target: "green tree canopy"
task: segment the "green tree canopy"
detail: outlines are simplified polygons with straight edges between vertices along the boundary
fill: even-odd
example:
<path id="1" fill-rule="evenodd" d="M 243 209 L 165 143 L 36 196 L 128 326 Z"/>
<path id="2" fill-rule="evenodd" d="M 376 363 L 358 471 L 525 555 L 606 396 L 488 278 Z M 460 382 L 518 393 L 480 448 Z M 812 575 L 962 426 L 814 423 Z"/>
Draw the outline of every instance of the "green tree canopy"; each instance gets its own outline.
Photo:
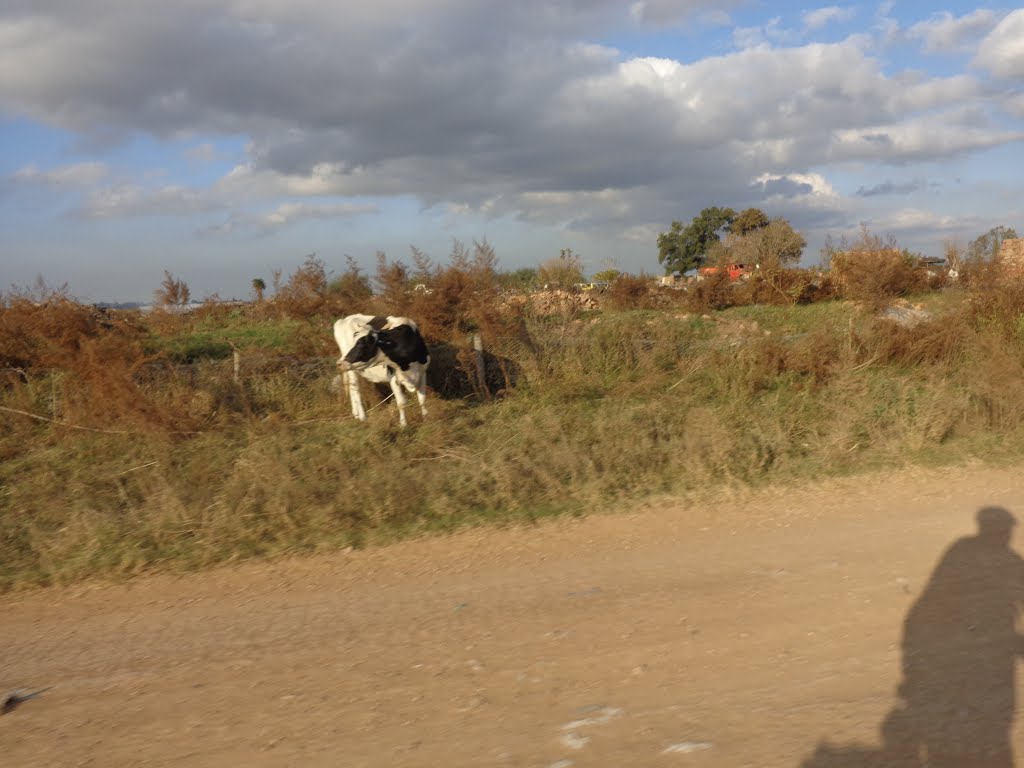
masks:
<path id="1" fill-rule="evenodd" d="M 356 261 L 350 256 L 346 254 L 346 269 L 337 277 L 330 281 L 327 287 L 328 293 L 338 296 L 353 303 L 357 303 L 365 301 L 373 295 L 373 291 L 370 279 L 361 269 Z"/>
<path id="2" fill-rule="evenodd" d="M 737 216 L 736 212 L 730 208 L 709 207 L 704 209 L 685 228 L 680 221 L 673 221 L 669 232 L 659 234 L 657 241 L 659 253 L 659 261 L 664 267 L 667 274 L 678 271 L 682 273 L 700 266 L 705 262 L 709 248 L 720 240 L 721 232 L 727 228 Z"/>
<path id="3" fill-rule="evenodd" d="M 766 225 L 752 229 L 741 235 L 730 234 L 726 242 L 730 262 L 752 264 L 759 264 L 762 269 L 769 270 L 798 263 L 806 246 L 806 240 L 786 219 L 779 217 L 769 221 Z"/>
<path id="4" fill-rule="evenodd" d="M 593 280 L 596 282 L 605 282 L 610 283 L 614 281 L 622 274 L 620 270 L 611 268 L 596 272 L 593 276 Z"/>
<path id="5" fill-rule="evenodd" d="M 497 273 L 497 282 L 500 288 L 504 289 L 521 290 L 526 290 L 532 287 L 536 281 L 537 277 L 537 268 L 525 267 L 512 271 Z"/>
<path id="6" fill-rule="evenodd" d="M 765 212 L 756 208 L 749 208 L 737 214 L 728 227 L 729 232 L 741 236 L 760 229 L 767 227 L 771 221 Z"/>
<path id="7" fill-rule="evenodd" d="M 267 286 L 265 281 L 261 278 L 256 277 L 251 282 L 257 303 L 262 303 L 264 299 L 264 293 Z"/>

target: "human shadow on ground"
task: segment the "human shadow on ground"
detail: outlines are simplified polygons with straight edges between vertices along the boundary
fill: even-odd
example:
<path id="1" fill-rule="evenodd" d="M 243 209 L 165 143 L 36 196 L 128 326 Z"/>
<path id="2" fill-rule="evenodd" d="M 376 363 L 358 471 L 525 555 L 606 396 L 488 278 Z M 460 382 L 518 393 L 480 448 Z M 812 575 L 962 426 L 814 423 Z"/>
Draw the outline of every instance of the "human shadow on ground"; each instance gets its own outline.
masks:
<path id="1" fill-rule="evenodd" d="M 1016 629 L 1017 618 L 1024 605 L 1024 560 L 1009 546 L 1016 519 L 1003 507 L 984 507 L 977 514 L 977 534 L 956 540 L 943 554 L 920 597 L 914 602 L 904 621 L 902 639 L 902 679 L 897 691 L 898 702 L 880 724 L 881 747 L 837 746 L 823 741 L 800 768 L 1012 768 L 1015 764 L 1010 739 L 1016 704 L 1016 664 L 1024 649 L 1024 640 Z"/>

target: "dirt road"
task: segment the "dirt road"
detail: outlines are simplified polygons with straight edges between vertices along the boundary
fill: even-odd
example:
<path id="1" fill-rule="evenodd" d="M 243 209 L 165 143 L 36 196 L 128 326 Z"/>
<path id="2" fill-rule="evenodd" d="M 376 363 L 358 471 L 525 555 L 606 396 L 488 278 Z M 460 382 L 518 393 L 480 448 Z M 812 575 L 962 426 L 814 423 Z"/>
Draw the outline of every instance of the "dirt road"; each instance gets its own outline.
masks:
<path id="1" fill-rule="evenodd" d="M 0 691 L 54 687 L 0 717 L 0 753 L 6 766 L 33 766 L 574 766 L 801 766 L 822 742 L 877 748 L 881 723 L 897 699 L 902 623 L 945 549 L 957 538 L 973 534 L 977 509 L 994 503 L 1024 516 L 1024 484 L 1017 468 L 909 472 L 827 484 L 805 490 L 765 492 L 685 509 L 670 504 L 511 531 L 478 531 L 381 549 L 178 577 L 147 577 L 124 585 L 79 587 L 19 594 L 0 599 Z M 1017 755 L 1024 755 L 1024 731 L 1012 728 Z M 861 764 L 837 759 L 822 766 Z"/>

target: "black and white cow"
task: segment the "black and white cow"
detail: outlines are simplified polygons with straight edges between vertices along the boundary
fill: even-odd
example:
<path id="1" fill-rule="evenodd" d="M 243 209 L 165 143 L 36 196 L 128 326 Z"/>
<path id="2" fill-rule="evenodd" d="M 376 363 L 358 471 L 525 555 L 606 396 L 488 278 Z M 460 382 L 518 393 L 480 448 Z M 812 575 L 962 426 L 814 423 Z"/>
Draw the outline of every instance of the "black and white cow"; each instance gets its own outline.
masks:
<path id="1" fill-rule="evenodd" d="M 416 394 L 422 413 L 426 417 L 426 374 L 430 359 L 427 348 L 415 322 L 406 317 L 360 315 L 356 314 L 337 320 L 334 325 L 334 335 L 342 354 L 337 364 L 350 395 L 353 417 L 366 421 L 366 415 L 359 389 L 358 375 L 374 383 L 388 383 L 394 395 L 398 407 L 401 427 L 407 426 L 405 407 L 407 401 L 405 390 Z"/>

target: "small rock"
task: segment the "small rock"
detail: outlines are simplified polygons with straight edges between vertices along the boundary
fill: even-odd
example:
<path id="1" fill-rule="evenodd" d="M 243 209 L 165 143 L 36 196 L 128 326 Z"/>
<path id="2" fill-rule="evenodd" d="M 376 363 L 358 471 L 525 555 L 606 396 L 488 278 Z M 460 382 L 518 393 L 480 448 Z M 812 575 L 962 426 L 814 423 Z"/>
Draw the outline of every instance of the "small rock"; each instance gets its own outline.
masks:
<path id="1" fill-rule="evenodd" d="M 573 733 L 565 733 L 560 738 L 560 743 L 564 746 L 571 749 L 578 750 L 586 746 L 590 741 L 590 737 L 583 736 Z"/>
<path id="2" fill-rule="evenodd" d="M 619 708 L 605 706 L 596 711 L 594 716 L 586 718 L 575 720 L 561 727 L 563 731 L 570 731 L 577 728 L 606 723 L 622 714 L 623 710 Z"/>
<path id="3" fill-rule="evenodd" d="M 663 750 L 662 754 L 686 754 L 711 749 L 713 745 L 709 742 L 697 742 L 687 741 L 671 745 Z"/>

